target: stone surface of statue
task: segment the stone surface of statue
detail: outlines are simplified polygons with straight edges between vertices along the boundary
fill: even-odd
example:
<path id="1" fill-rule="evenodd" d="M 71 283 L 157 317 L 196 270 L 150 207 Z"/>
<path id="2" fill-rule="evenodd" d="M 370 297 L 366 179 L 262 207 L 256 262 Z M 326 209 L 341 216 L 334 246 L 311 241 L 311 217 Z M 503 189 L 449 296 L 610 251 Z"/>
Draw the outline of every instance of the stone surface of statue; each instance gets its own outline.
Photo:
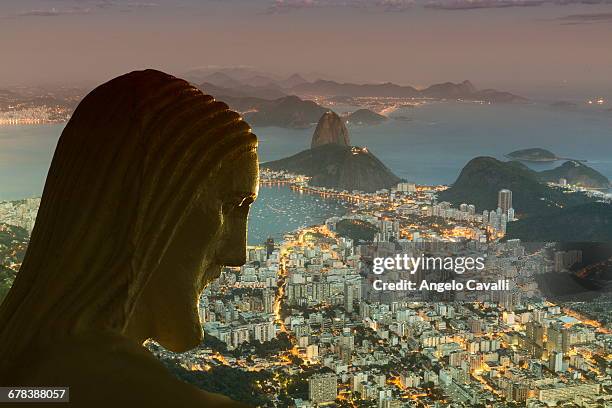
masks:
<path id="1" fill-rule="evenodd" d="M 246 255 L 246 229 L 249 207 L 258 194 L 257 138 L 239 115 L 182 80 L 152 69 L 126 74 L 101 85 L 84 98 L 61 134 L 48 175 L 37 219 L 25 258 L 12 289 L 0 308 L 0 386 L 70 386 L 70 406 L 79 407 L 207 407 L 241 406 L 228 398 L 204 392 L 173 377 L 142 343 L 151 338 L 171 351 L 182 352 L 201 344 L 202 334 L 198 313 L 198 299 L 203 288 L 219 275 L 222 267 L 243 265 Z"/>

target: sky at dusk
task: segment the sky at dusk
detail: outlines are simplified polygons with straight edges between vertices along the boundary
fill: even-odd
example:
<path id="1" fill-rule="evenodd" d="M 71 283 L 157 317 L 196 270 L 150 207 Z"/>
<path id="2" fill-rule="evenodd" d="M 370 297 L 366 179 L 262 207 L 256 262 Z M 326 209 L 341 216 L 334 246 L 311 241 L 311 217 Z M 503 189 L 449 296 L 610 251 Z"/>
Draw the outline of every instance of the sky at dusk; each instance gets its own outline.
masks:
<path id="1" fill-rule="evenodd" d="M 280 75 L 295 73 L 321 75 L 345 81 L 372 82 L 392 82 L 421 86 L 437 82 L 469 79 L 483 86 L 503 86 L 512 90 L 532 84 L 562 84 L 612 87 L 612 0 L 286 0 L 122 1 L 28 0 L 0 2 L 0 47 L 2 54 L 0 81 L 1 86 L 102 81 L 131 70 L 149 67 L 158 68 L 177 75 L 198 67 L 214 66 L 246 66 Z"/>

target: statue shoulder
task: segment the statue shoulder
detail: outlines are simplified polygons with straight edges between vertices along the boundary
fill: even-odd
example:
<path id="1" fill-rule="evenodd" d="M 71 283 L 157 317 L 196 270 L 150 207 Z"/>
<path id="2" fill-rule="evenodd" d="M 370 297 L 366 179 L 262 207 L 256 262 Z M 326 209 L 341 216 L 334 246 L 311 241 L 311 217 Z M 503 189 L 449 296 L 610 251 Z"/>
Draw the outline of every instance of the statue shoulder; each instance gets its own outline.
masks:
<path id="1" fill-rule="evenodd" d="M 50 348 L 33 353 L 19 376 L 21 380 L 19 386 L 69 386 L 71 405 L 78 407 L 105 407 L 112 406 L 161 407 L 243 407 L 243 405 L 223 396 L 205 392 L 176 378 L 146 349 L 121 338 L 100 337 L 99 340 L 86 339 L 68 341 Z"/>

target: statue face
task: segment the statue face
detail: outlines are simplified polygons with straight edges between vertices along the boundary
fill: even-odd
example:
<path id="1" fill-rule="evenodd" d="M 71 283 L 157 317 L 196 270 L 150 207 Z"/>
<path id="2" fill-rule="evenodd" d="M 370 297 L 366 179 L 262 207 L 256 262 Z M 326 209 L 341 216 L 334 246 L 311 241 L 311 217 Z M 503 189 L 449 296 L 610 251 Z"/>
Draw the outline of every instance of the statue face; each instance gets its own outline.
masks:
<path id="1" fill-rule="evenodd" d="M 223 266 L 240 266 L 246 262 L 246 236 L 248 211 L 258 192 L 258 162 L 256 153 L 245 153 L 237 159 L 222 165 L 220 171 L 209 181 L 215 188 L 207 188 L 199 203 L 186 216 L 162 259 L 159 268 L 152 274 L 128 324 L 127 335 L 140 341 L 152 338 L 170 350 L 179 352 L 194 348 L 201 342 L 202 334 L 198 311 L 198 302 L 201 291 L 212 280 L 218 277 Z"/>

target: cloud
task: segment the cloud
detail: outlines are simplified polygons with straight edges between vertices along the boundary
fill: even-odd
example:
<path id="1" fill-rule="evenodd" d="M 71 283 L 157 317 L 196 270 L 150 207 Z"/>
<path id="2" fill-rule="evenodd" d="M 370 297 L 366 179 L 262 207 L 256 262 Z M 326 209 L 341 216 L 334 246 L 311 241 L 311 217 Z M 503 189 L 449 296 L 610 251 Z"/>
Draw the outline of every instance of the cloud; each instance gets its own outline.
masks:
<path id="1" fill-rule="evenodd" d="M 612 0 L 556 0 L 553 4 L 564 5 L 578 4 L 589 5 L 601 5 L 612 4 Z"/>
<path id="2" fill-rule="evenodd" d="M 268 8 L 268 12 L 274 14 L 287 12 L 300 9 L 316 7 L 320 5 L 318 1 L 312 0 L 275 0 L 273 5 Z"/>
<path id="3" fill-rule="evenodd" d="M 344 7 L 351 8 L 378 8 L 387 11 L 402 11 L 411 7 L 415 4 L 415 0 L 276 0 L 268 7 L 268 12 L 275 14 L 288 12 L 302 9 L 331 7 L 340 8 Z"/>
<path id="4" fill-rule="evenodd" d="M 424 4 L 426 8 L 445 10 L 469 10 L 491 8 L 531 7 L 541 6 L 545 4 L 558 5 L 562 6 L 579 4 L 584 5 L 593 5 L 612 4 L 612 0 L 431 0 Z"/>
<path id="5" fill-rule="evenodd" d="M 426 3 L 425 6 L 427 8 L 443 10 L 468 10 L 488 8 L 499 8 L 522 7 L 530 7 L 539 6 L 547 2 L 545 0 L 433 0 Z"/>
<path id="6" fill-rule="evenodd" d="M 91 9 L 87 8 L 75 7 L 64 9 L 59 9 L 54 7 L 50 9 L 38 9 L 28 10 L 22 11 L 17 13 L 16 16 L 21 17 L 52 17 L 66 15 L 79 15 L 91 13 Z"/>
<path id="7" fill-rule="evenodd" d="M 96 2 L 96 7 L 108 9 L 109 8 L 119 8 L 123 11 L 132 11 L 138 9 L 142 9 L 154 7 L 158 6 L 158 3 L 148 2 L 136 2 L 126 1 L 104 0 Z"/>
<path id="8" fill-rule="evenodd" d="M 268 8 L 268 12 L 273 14 L 284 13 L 302 9 L 329 7 L 345 7 L 379 9 L 390 12 L 404 11 L 418 7 L 440 10 L 469 10 L 495 8 L 535 7 L 547 4 L 563 6 L 576 4 L 587 5 L 595 5 L 612 4 L 612 0 L 275 0 Z"/>
<path id="9" fill-rule="evenodd" d="M 571 25 L 588 24 L 604 22 L 612 22 L 612 13 L 595 13 L 591 14 L 579 14 L 564 16 L 557 19 L 557 20 L 562 22 L 563 25 Z"/>
<path id="10" fill-rule="evenodd" d="M 103 10 L 117 10 L 123 12 L 127 12 L 154 7 L 157 6 L 157 3 L 147 2 L 118 1 L 112 0 L 94 0 L 92 1 L 84 0 L 79 2 L 79 6 L 64 8 L 58 8 L 56 7 L 25 10 L 15 13 L 12 17 L 53 17 L 71 15 L 83 15 L 92 13 L 96 11 L 96 9 Z"/>
<path id="11" fill-rule="evenodd" d="M 416 5 L 416 0 L 382 0 L 377 2 L 377 6 L 383 8 L 387 11 L 404 11 L 410 9 Z"/>

